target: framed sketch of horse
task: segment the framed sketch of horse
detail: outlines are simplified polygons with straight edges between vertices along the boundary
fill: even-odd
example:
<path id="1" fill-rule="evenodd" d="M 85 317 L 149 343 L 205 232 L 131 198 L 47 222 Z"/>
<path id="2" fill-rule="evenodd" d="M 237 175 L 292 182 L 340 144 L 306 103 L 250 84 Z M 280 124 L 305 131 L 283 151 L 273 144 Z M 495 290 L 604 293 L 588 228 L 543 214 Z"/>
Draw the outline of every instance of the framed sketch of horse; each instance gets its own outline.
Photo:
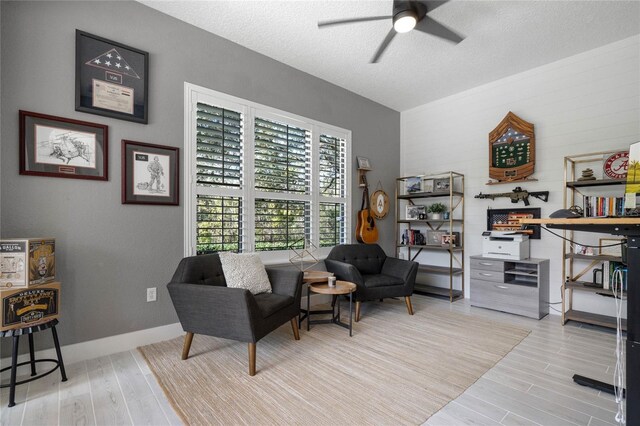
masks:
<path id="1" fill-rule="evenodd" d="M 526 180 L 535 181 L 530 176 L 534 173 L 535 159 L 535 144 L 534 125 L 522 119 L 510 111 L 489 135 L 489 177 L 496 180 L 488 183 L 499 183 L 516 182 Z"/>
<path id="2" fill-rule="evenodd" d="M 108 180 L 108 127 L 105 125 L 20 110 L 19 114 L 20 128 L 20 174 L 68 178 L 102 180 Z"/>

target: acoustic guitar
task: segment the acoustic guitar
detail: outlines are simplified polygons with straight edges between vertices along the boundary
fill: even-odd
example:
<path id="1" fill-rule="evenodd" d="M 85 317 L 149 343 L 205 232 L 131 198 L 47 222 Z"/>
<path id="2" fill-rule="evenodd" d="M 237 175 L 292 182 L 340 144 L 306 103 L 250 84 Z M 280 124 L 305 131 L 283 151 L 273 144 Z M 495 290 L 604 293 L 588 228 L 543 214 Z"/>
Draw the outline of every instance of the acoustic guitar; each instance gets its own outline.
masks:
<path id="1" fill-rule="evenodd" d="M 356 235 L 357 241 L 361 243 L 370 244 L 377 242 L 378 238 L 378 230 L 375 224 L 375 220 L 370 208 L 370 199 L 368 189 L 368 184 L 366 179 L 366 175 L 363 174 L 362 179 L 364 186 L 363 199 L 361 209 L 357 214 Z"/>

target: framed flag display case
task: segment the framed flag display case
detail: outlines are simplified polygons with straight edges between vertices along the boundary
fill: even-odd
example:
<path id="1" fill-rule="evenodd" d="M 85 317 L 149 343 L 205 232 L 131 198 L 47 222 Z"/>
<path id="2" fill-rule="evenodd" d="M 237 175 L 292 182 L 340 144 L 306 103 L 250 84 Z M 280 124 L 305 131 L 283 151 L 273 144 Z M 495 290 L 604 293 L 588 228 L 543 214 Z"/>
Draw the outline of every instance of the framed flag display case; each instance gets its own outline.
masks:
<path id="1" fill-rule="evenodd" d="M 497 183 L 527 180 L 535 180 L 527 178 L 534 173 L 535 159 L 535 144 L 534 125 L 522 119 L 510 111 L 489 135 L 489 178 L 495 179 Z"/>
<path id="2" fill-rule="evenodd" d="M 148 120 L 148 53 L 131 47 L 78 30 L 76 30 L 76 110 L 104 116 L 147 124 Z"/>

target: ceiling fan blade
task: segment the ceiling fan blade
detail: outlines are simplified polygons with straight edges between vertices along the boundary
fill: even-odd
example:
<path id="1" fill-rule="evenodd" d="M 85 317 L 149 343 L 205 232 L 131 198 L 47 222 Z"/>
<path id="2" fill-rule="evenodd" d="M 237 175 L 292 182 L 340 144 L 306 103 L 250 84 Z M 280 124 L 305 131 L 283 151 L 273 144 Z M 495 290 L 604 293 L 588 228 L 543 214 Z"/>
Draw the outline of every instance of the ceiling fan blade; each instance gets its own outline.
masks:
<path id="1" fill-rule="evenodd" d="M 394 37 L 397 34 L 395 30 L 392 28 L 387 35 L 380 46 L 372 59 L 370 63 L 377 63 L 379 59 Z"/>
<path id="2" fill-rule="evenodd" d="M 428 12 L 432 11 L 438 7 L 448 2 L 450 0 L 422 0 L 417 2 L 420 3 L 425 6 L 426 6 Z"/>
<path id="3" fill-rule="evenodd" d="M 450 41 L 455 43 L 459 43 L 465 38 L 452 30 L 435 20 L 427 16 L 425 16 L 422 20 L 417 23 L 415 30 L 416 30 L 439 37 Z"/>
<path id="4" fill-rule="evenodd" d="M 355 23 L 362 22 L 373 21 L 387 19 L 391 19 L 393 16 L 372 16 L 374 17 L 369 17 L 355 18 L 335 20 L 325 21 L 318 22 L 318 28 L 336 25 Z"/>

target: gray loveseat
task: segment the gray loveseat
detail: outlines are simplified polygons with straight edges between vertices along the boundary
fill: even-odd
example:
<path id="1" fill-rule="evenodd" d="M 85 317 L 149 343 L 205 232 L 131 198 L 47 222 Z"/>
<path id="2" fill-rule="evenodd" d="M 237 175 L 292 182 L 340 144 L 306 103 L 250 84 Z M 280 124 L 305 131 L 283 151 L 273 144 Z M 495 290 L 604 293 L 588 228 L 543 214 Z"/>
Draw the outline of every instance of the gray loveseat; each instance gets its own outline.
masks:
<path id="1" fill-rule="evenodd" d="M 357 287 L 355 294 L 356 305 L 355 322 L 359 321 L 360 316 L 361 302 L 373 300 L 379 300 L 392 297 L 404 297 L 409 315 L 414 315 L 410 297 L 413 293 L 418 267 L 417 262 L 388 257 L 378 244 L 345 244 L 334 247 L 325 260 L 326 269 L 334 274 L 338 279 L 355 283 Z"/>
<path id="2" fill-rule="evenodd" d="M 256 342 L 286 322 L 290 321 L 295 339 L 299 341 L 298 318 L 300 310 L 302 271 L 266 268 L 273 292 L 254 295 L 247 290 L 227 287 L 221 264 L 217 253 L 183 258 L 167 287 L 179 319 L 186 334 L 181 359 L 187 359 L 194 334 L 202 334 L 240 341 L 248 343 L 249 357 L 249 375 L 255 375 L 256 367 Z"/>

